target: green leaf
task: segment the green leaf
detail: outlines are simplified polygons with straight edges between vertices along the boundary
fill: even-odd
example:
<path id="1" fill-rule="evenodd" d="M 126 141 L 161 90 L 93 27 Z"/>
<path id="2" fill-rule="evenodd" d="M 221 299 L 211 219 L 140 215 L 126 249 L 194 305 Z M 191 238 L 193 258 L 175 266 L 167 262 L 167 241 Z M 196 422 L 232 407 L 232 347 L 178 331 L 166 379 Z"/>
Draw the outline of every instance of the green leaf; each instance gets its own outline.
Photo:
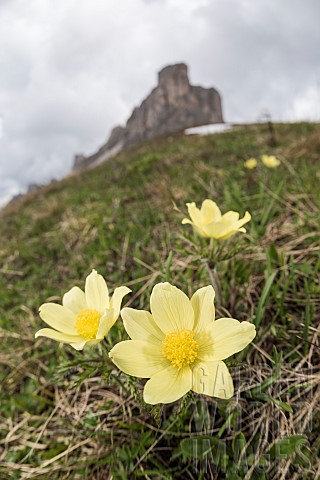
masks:
<path id="1" fill-rule="evenodd" d="M 263 316 L 264 310 L 272 285 L 277 274 L 277 272 L 273 272 L 267 279 L 261 295 L 261 296 L 257 309 L 255 319 L 255 324 L 257 328 L 260 324 L 261 320 Z"/>
<path id="2" fill-rule="evenodd" d="M 274 398 L 272 396 L 268 396 L 271 402 L 272 402 L 280 407 L 286 411 L 290 413 L 293 413 L 293 410 L 291 406 L 285 402 L 282 401 Z"/>
<path id="3" fill-rule="evenodd" d="M 261 400 L 272 403 L 280 407 L 284 410 L 290 413 L 294 412 L 293 411 L 292 407 L 288 404 L 269 395 L 262 393 L 254 396 L 256 397 L 254 398 Z"/>
<path id="4" fill-rule="evenodd" d="M 269 275 L 271 274 L 272 270 L 278 267 L 279 263 L 279 259 L 276 247 L 273 243 L 268 249 L 266 253 L 267 261 L 267 270 Z"/>
<path id="5" fill-rule="evenodd" d="M 273 374 L 256 387 L 251 390 L 251 392 L 252 396 L 258 399 L 264 399 L 268 397 L 266 395 L 264 398 L 262 392 L 272 385 L 272 384 L 276 382 L 279 377 L 281 372 L 282 358 L 282 352 L 278 353 L 276 348 L 274 345 L 273 349 L 274 365 L 274 369 Z"/>
<path id="6" fill-rule="evenodd" d="M 232 447 L 233 453 L 238 457 L 241 451 L 246 445 L 246 439 L 243 433 L 242 432 L 238 432 L 234 437 L 232 441 Z"/>
<path id="7" fill-rule="evenodd" d="M 180 443 L 180 447 L 182 451 L 187 457 L 192 458 L 203 459 L 209 456 L 211 461 L 215 464 L 225 468 L 227 461 L 226 448 L 224 442 L 215 437 L 203 435 L 190 438 L 183 439 Z"/>
<path id="8" fill-rule="evenodd" d="M 49 449 L 44 451 L 42 455 L 43 455 L 44 459 L 48 460 L 52 458 L 53 458 L 61 453 L 65 450 L 67 449 L 67 445 L 64 443 L 57 443 Z"/>
<path id="9" fill-rule="evenodd" d="M 278 202 L 278 196 L 282 190 L 283 182 L 281 182 L 278 187 L 275 193 L 275 195 L 270 198 L 270 195 L 269 198 L 268 206 L 264 211 L 264 213 L 261 220 L 261 225 L 264 226 L 269 222 L 271 217 L 272 217 L 272 210 L 276 202 Z"/>
<path id="10" fill-rule="evenodd" d="M 273 446 L 270 451 L 271 456 L 274 458 L 286 458 L 289 456 L 300 453 L 302 456 L 301 448 L 307 444 L 309 439 L 304 435 L 293 435 L 277 441 Z"/>

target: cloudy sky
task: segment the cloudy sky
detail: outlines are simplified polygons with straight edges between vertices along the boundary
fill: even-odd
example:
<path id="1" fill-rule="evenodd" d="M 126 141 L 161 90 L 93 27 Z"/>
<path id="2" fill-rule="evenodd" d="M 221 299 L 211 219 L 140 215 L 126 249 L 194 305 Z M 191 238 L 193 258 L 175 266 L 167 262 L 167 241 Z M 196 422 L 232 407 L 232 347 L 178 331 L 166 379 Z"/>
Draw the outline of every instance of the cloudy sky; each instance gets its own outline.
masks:
<path id="1" fill-rule="evenodd" d="M 208 87 L 215 86 L 222 94 L 225 120 L 231 122 L 255 122 L 265 110 L 277 121 L 320 120 L 320 0 L 55 0 L 0 0 L 0 203 L 30 184 L 46 182 L 65 175 L 72 167 L 74 153 L 81 152 L 90 154 L 105 141 L 112 127 L 125 122 L 134 106 L 138 105 L 156 84 L 158 71 L 165 65 L 183 61 L 188 63 L 191 82 Z"/>

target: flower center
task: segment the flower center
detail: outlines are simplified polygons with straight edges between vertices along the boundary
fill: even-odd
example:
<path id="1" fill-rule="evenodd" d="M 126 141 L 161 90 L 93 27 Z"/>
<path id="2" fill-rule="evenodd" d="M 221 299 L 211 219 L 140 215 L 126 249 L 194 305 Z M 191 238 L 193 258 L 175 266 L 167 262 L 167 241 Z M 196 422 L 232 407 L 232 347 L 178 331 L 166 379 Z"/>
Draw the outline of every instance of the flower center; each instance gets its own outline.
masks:
<path id="1" fill-rule="evenodd" d="M 198 348 L 198 344 L 194 339 L 195 333 L 188 330 L 184 329 L 178 332 L 172 332 L 167 334 L 163 342 L 164 349 L 163 351 L 166 358 L 170 361 L 172 365 L 180 369 L 180 368 L 184 366 L 189 365 L 194 362 L 197 356 Z"/>
<path id="2" fill-rule="evenodd" d="M 83 336 L 86 340 L 90 340 L 95 338 L 98 330 L 101 314 L 96 310 L 84 309 L 77 314 L 76 318 L 75 327 L 79 335 Z"/>

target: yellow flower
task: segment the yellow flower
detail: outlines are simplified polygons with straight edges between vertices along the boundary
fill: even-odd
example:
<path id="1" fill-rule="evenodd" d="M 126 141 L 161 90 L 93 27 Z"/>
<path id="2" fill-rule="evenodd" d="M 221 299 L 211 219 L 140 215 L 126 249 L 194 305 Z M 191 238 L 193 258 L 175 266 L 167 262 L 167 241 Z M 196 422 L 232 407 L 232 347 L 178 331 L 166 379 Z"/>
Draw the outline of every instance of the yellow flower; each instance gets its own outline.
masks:
<path id="1" fill-rule="evenodd" d="M 239 232 L 246 232 L 245 228 L 240 228 L 246 223 L 250 221 L 251 217 L 250 213 L 246 212 L 243 218 L 239 220 L 239 213 L 234 211 L 230 211 L 222 215 L 220 210 L 216 204 L 216 203 L 211 200 L 207 199 L 203 201 L 200 211 L 196 206 L 194 202 L 190 203 L 186 203 L 191 220 L 185 218 L 182 220 L 182 224 L 192 224 L 197 233 L 204 237 L 224 240 Z"/>
<path id="2" fill-rule="evenodd" d="M 257 164 L 257 160 L 255 158 L 251 158 L 249 159 L 244 162 L 244 166 L 248 169 L 252 169 L 256 168 Z"/>
<path id="3" fill-rule="evenodd" d="M 281 162 L 273 155 L 262 155 L 261 158 L 262 163 L 269 168 L 275 168 L 279 166 Z"/>
<path id="4" fill-rule="evenodd" d="M 174 402 L 191 390 L 211 396 L 226 399 L 232 397 L 234 391 L 233 382 L 227 367 L 223 360 L 245 348 L 255 337 L 255 326 L 245 321 L 241 323 L 233 318 L 222 318 L 215 321 L 214 292 L 212 286 L 203 287 L 196 291 L 190 300 L 182 291 L 168 283 L 160 283 L 155 286 L 150 298 L 151 314 L 147 311 L 124 308 L 121 312 L 125 328 L 131 339 L 116 344 L 109 353 L 110 358 L 122 371 L 130 375 L 149 379 L 145 385 L 143 394 L 145 402 L 151 404 Z"/>
<path id="5" fill-rule="evenodd" d="M 35 338 L 42 336 L 64 343 L 69 344 L 77 350 L 82 350 L 85 345 L 92 346 L 100 342 L 106 335 L 118 318 L 123 297 L 131 291 L 128 287 L 122 286 L 115 289 L 112 297 L 109 301 L 108 289 L 104 278 L 93 269 L 92 272 L 86 279 L 84 292 L 78 287 L 74 287 L 63 296 L 62 305 L 54 303 L 46 303 L 42 305 L 39 310 L 40 317 L 52 328 L 44 328 L 35 333 Z"/>

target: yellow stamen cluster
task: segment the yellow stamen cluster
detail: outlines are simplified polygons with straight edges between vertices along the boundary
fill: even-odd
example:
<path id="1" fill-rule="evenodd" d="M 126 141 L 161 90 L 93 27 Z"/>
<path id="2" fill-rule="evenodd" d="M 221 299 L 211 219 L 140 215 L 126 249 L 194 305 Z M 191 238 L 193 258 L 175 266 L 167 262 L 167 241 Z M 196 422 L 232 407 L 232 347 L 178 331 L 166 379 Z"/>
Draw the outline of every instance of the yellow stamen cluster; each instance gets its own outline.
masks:
<path id="1" fill-rule="evenodd" d="M 164 349 L 163 351 L 165 356 L 171 363 L 174 367 L 181 368 L 184 366 L 192 364 L 195 360 L 197 356 L 198 348 L 198 344 L 194 339 L 195 333 L 188 330 L 184 329 L 178 332 L 172 332 L 167 334 L 163 343 Z"/>
<path id="2" fill-rule="evenodd" d="M 95 339 L 98 330 L 101 314 L 96 310 L 85 309 L 79 312 L 76 317 L 77 317 L 75 325 L 77 332 L 81 335 L 87 340 Z"/>

